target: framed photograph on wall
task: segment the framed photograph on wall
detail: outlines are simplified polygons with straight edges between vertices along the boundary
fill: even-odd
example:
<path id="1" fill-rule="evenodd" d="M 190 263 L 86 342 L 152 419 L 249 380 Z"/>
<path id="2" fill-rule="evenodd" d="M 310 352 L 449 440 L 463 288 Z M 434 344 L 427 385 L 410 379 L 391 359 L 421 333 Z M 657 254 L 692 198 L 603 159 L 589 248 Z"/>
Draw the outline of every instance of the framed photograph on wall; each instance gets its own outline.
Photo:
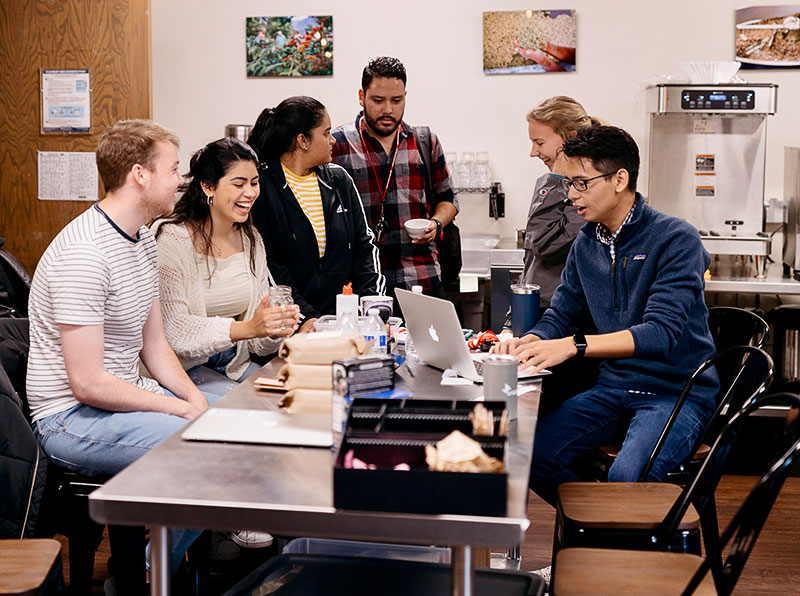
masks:
<path id="1" fill-rule="evenodd" d="M 735 46 L 736 60 L 740 62 L 743 69 L 766 68 L 800 68 L 800 5 L 771 5 L 769 6 L 750 6 L 737 9 L 735 19 Z"/>
<path id="2" fill-rule="evenodd" d="M 575 70 L 576 60 L 576 19 L 574 10 L 524 10 L 522 11 L 499 11 L 483 13 L 483 69 L 486 74 L 495 74 L 538 73 Z"/>
<path id="3" fill-rule="evenodd" d="M 294 16 L 246 17 L 246 71 L 248 77 L 330 76 L 333 74 L 333 50 L 332 15 L 318 16 L 298 15 Z"/>

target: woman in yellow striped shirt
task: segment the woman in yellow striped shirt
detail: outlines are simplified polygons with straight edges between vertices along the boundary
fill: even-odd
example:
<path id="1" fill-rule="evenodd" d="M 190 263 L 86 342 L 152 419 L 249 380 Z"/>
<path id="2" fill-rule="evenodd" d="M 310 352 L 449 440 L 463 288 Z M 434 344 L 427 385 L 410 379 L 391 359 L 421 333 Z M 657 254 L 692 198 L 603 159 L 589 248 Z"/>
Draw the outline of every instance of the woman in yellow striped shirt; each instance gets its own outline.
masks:
<path id="1" fill-rule="evenodd" d="M 335 297 L 346 283 L 352 282 L 355 293 L 362 295 L 384 294 L 385 286 L 372 233 L 367 224 L 359 194 L 349 174 L 341 167 L 331 163 L 331 120 L 324 106 L 312 97 L 299 96 L 286 99 L 277 106 L 262 111 L 248 141 L 263 162 L 260 177 L 261 196 L 252 209 L 253 220 L 265 242 L 269 268 L 277 284 L 290 285 L 304 321 L 300 331 L 311 331 L 314 318 L 335 312 Z"/>

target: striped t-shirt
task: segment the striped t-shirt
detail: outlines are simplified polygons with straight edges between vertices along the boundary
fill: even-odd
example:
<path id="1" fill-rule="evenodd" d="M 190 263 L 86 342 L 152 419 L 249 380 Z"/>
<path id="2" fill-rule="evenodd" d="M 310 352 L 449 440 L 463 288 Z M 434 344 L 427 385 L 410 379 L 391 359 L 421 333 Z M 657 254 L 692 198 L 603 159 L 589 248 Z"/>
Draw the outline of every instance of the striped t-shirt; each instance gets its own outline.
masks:
<path id="1" fill-rule="evenodd" d="M 326 239 L 324 215 L 321 195 L 317 176 L 315 172 L 305 176 L 298 176 L 282 164 L 283 169 L 286 179 L 298 202 L 311 224 L 317 239 L 320 258 L 325 254 Z"/>
<path id="2" fill-rule="evenodd" d="M 141 377 L 139 370 L 139 354 L 143 346 L 142 331 L 154 300 L 158 297 L 157 256 L 155 239 L 147 227 L 140 228 L 137 239 L 127 236 L 95 205 L 66 225 L 45 251 L 35 271 L 29 296 L 30 348 L 27 379 L 27 392 L 33 421 L 69 409 L 79 403 L 72 395 L 63 358 L 59 325 L 104 325 L 104 366 L 106 371 L 131 384 L 155 393 L 163 393 L 155 380 Z"/>

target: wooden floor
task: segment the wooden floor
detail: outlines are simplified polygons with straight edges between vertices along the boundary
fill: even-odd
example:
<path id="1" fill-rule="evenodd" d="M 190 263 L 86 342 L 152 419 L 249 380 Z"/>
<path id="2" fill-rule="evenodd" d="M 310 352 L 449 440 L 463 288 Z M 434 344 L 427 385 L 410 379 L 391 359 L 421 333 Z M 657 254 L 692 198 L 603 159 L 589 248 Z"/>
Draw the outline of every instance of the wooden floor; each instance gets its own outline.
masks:
<path id="1" fill-rule="evenodd" d="M 800 496 L 800 477 L 789 477 L 760 536 L 734 592 L 734 596 L 784 596 L 800 594 Z M 554 513 L 550 507 L 531 493 L 528 508 L 528 518 L 532 521 L 522 548 L 522 570 L 531 571 L 550 564 Z M 717 500 L 720 523 L 723 530 L 757 478 L 750 476 L 724 476 L 717 491 Z M 107 561 L 110 554 L 106 535 L 97 554 L 95 564 L 95 587 L 92 594 L 103 595 L 102 582 L 108 576 Z M 63 545 L 62 556 L 67 561 L 66 540 L 58 536 Z M 65 564 L 65 575 L 68 582 L 68 570 Z"/>

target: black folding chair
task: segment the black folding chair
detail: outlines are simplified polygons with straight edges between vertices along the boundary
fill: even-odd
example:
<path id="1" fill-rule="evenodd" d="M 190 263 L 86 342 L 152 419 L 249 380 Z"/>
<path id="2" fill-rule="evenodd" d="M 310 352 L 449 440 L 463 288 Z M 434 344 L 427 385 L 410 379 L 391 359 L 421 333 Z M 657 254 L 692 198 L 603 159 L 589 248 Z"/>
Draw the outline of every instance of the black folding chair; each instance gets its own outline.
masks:
<path id="1" fill-rule="evenodd" d="M 738 363 L 733 381 L 723 384 L 723 396 L 715 416 L 721 425 L 698 471 L 683 490 L 670 483 L 642 483 L 671 428 L 671 422 L 667 424 L 646 468 L 637 483 L 567 483 L 560 486 L 554 535 L 554 562 L 559 549 L 577 546 L 612 548 L 630 548 L 700 553 L 700 527 L 703 531 L 703 540 L 709 560 L 716 563 L 717 570 L 721 565 L 718 526 L 714 493 L 721 476 L 723 466 L 736 440 L 748 414 L 765 398 L 758 398 L 763 394 L 772 375 L 772 363 L 770 357 L 758 348 L 739 346 L 710 359 L 695 372 L 678 401 L 674 415 L 688 395 L 688 390 L 699 376 L 717 363 Z M 593 503 L 588 513 L 581 503 Z"/>
<path id="2" fill-rule="evenodd" d="M 765 320 L 754 312 L 736 307 L 719 306 L 708 308 L 709 314 L 708 324 L 718 353 L 735 346 L 746 345 L 763 348 L 767 342 L 769 335 L 769 325 Z"/>
<path id="3" fill-rule="evenodd" d="M 750 554 L 771 511 L 793 463 L 800 452 L 800 417 L 791 416 L 791 421 L 787 426 L 779 443 L 782 453 L 758 482 L 733 518 L 720 538 L 720 548 L 724 549 L 730 545 L 724 564 L 715 578 L 718 594 L 722 596 L 727 596 L 732 593 Z M 777 393 L 766 397 L 758 407 L 779 403 L 789 403 L 795 411 L 800 407 L 800 398 L 797 394 L 787 393 Z M 690 595 L 708 570 L 713 568 L 714 562 L 706 558 L 684 592 L 684 596 Z"/>
<path id="4" fill-rule="evenodd" d="M 724 564 L 720 565 L 708 557 L 704 559 L 692 554 L 587 548 L 567 548 L 557 554 L 558 563 L 551 587 L 553 596 L 570 596 L 595 591 L 623 596 L 651 593 L 667 594 L 728 596 L 732 593 L 758 537 L 792 465 L 800 451 L 800 421 L 794 416 L 781 437 L 777 438 L 776 445 L 779 455 L 748 496 L 720 538 L 720 549 L 729 549 Z M 800 398 L 795 394 L 782 393 L 762 397 L 731 419 L 722 434 L 721 438 L 741 427 L 742 420 L 759 408 L 789 401 L 795 408 L 800 407 Z M 675 505 L 669 515 L 679 514 L 689 504 L 685 501 Z M 708 570 L 712 570 L 713 582 L 708 578 Z M 587 585 L 592 585 L 596 588 L 587 592 Z"/>

